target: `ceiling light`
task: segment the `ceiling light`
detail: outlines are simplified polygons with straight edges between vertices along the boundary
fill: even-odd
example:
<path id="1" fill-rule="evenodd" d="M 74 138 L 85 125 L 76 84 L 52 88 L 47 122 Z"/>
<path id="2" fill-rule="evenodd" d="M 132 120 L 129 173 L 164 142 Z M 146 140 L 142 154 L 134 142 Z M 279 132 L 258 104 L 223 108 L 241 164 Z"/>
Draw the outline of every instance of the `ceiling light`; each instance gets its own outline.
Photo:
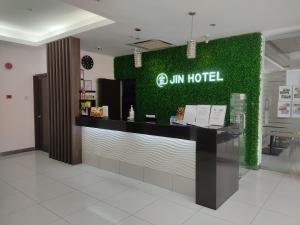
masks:
<path id="1" fill-rule="evenodd" d="M 139 68 L 142 67 L 142 53 L 141 49 L 137 48 L 135 48 L 134 51 L 134 64 L 135 68 Z M 135 39 L 138 40 L 140 40 L 140 35 L 141 29 L 139 28 L 135 28 L 136 35 Z"/>
<path id="2" fill-rule="evenodd" d="M 140 49 L 136 48 L 134 50 L 134 62 L 135 68 L 141 68 L 142 66 L 142 53 Z"/>
<path id="3" fill-rule="evenodd" d="M 209 26 L 214 27 L 217 25 L 215 23 L 211 23 L 210 25 L 209 23 Z"/>
<path id="4" fill-rule="evenodd" d="M 138 40 L 140 40 L 140 33 L 141 29 L 139 28 L 135 28 L 136 35 L 135 39 Z"/>
<path id="5" fill-rule="evenodd" d="M 193 12 L 189 12 L 189 14 L 191 17 L 191 28 L 190 39 L 187 43 L 187 50 L 186 54 L 188 59 L 192 59 L 196 58 L 196 53 L 197 43 L 194 39 L 193 41 L 193 21 L 194 15 L 197 13 Z"/>

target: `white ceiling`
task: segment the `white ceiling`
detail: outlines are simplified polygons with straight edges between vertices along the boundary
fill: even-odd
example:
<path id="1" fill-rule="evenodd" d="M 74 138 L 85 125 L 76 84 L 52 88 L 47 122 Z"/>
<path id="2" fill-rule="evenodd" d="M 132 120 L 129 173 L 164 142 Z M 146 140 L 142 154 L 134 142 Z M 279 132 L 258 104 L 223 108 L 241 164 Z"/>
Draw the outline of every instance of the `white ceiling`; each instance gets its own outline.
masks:
<path id="1" fill-rule="evenodd" d="M 0 40 L 3 40 L 15 42 L 23 44 L 34 45 L 39 45 L 60 38 L 88 30 L 89 29 L 99 27 L 111 23 L 112 21 L 98 15 L 62 2 L 57 0 L 0 0 Z"/>
<path id="2" fill-rule="evenodd" d="M 106 17 L 117 23 L 99 29 L 82 33 L 78 35 L 82 40 L 82 47 L 87 50 L 94 51 L 98 45 L 103 47 L 103 53 L 115 56 L 118 55 L 128 54 L 132 52 L 131 48 L 125 45 L 132 42 L 136 41 L 129 36 L 135 35 L 133 31 L 136 26 L 142 28 L 141 39 L 159 39 L 179 45 L 185 44 L 189 37 L 190 23 L 190 17 L 186 14 L 193 9 L 197 12 L 195 19 L 195 36 L 198 41 L 202 41 L 204 35 L 210 34 L 212 38 L 216 38 L 252 32 L 265 32 L 269 34 L 279 33 L 288 28 L 299 28 L 300 22 L 300 0 L 183 0 L 179 1 L 171 0 L 100 0 L 99 2 L 95 0 L 63 0 L 63 1 Z M 213 28 L 208 25 L 212 23 L 218 24 Z"/>
<path id="3" fill-rule="evenodd" d="M 288 69 L 300 69 L 300 35 L 298 36 L 293 36 L 284 38 L 280 38 L 272 40 L 270 40 L 266 42 L 266 46 L 265 55 L 272 61 L 278 65 L 283 69 L 287 70 Z"/>
<path id="4" fill-rule="evenodd" d="M 293 31 L 300 30 L 300 0 L 294 0 L 180 0 L 98 0 L 60 0 L 71 5 L 59 6 L 58 0 L 0 0 L 0 24 L 3 20 L 12 27 L 16 27 L 30 33 L 41 32 L 42 28 L 49 23 L 53 26 L 62 24 L 60 22 L 69 23 L 75 22 L 78 17 L 71 13 L 76 12 L 79 8 L 107 18 L 116 22 L 112 24 L 83 32 L 82 30 L 75 35 L 81 39 L 81 45 L 84 50 L 93 51 L 97 51 L 98 45 L 104 49 L 100 53 L 115 56 L 132 53 L 132 47 L 126 45 L 136 41 L 132 36 L 134 36 L 134 28 L 139 27 L 142 29 L 141 40 L 154 39 L 160 39 L 178 45 L 185 44 L 189 37 L 190 23 L 190 17 L 186 14 L 192 10 L 197 12 L 195 17 L 194 28 L 195 39 L 199 41 L 203 40 L 204 35 L 209 34 L 213 39 L 223 37 L 252 32 L 262 32 L 268 35 L 280 34 L 288 30 Z M 40 14 L 37 12 L 40 2 L 50 5 L 45 9 L 41 10 Z M 37 13 L 31 19 L 25 20 L 27 13 Z M 15 7 L 13 13 L 8 10 L 11 6 Z M 25 11 L 29 7 L 33 8 L 33 12 Z M 211 22 L 218 25 L 215 27 L 210 27 Z M 95 28 L 96 27 L 90 27 L 86 29 Z M 27 4 L 29 2 L 35 4 Z M 69 14 L 65 12 L 69 10 Z M 2 29 L 0 26 L 0 34 Z"/>

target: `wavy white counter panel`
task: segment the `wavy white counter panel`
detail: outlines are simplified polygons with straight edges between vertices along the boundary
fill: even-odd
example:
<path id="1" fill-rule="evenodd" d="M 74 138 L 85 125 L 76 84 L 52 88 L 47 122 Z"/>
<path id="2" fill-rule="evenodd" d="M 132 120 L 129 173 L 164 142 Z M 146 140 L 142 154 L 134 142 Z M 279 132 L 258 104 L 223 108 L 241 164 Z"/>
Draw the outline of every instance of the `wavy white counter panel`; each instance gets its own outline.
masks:
<path id="1" fill-rule="evenodd" d="M 188 178 L 195 179 L 195 157 L 196 143 L 192 141 L 147 135 L 124 132 L 84 127 L 82 130 L 82 141 L 83 152 L 95 154 L 99 156 L 116 160 L 165 172 L 182 176 Z"/>

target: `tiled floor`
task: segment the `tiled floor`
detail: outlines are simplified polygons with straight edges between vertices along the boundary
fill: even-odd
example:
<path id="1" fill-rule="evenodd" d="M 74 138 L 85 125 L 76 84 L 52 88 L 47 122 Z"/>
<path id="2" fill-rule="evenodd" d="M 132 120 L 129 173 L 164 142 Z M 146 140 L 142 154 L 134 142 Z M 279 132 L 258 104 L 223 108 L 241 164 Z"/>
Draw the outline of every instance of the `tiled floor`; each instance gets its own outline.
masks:
<path id="1" fill-rule="evenodd" d="M 39 151 L 26 153 L 0 159 L 0 225 L 117 225 L 245 225 L 300 225 L 300 178 L 293 177 L 265 170 L 255 171 L 249 171 L 240 181 L 240 189 L 235 195 L 216 211 L 193 204 L 193 198 L 185 196 L 148 184 L 85 165 L 71 166 L 49 159 L 45 153 Z"/>

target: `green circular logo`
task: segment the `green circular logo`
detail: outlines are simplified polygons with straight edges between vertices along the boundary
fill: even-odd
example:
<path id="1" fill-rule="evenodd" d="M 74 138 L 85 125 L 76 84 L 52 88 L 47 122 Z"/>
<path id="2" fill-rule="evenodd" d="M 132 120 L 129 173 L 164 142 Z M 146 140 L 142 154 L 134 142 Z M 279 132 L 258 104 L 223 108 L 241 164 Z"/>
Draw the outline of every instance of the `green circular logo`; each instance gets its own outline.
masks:
<path id="1" fill-rule="evenodd" d="M 156 82 L 157 86 L 161 88 L 166 85 L 168 84 L 168 77 L 165 73 L 162 73 L 158 74 L 158 75 L 156 79 Z"/>

